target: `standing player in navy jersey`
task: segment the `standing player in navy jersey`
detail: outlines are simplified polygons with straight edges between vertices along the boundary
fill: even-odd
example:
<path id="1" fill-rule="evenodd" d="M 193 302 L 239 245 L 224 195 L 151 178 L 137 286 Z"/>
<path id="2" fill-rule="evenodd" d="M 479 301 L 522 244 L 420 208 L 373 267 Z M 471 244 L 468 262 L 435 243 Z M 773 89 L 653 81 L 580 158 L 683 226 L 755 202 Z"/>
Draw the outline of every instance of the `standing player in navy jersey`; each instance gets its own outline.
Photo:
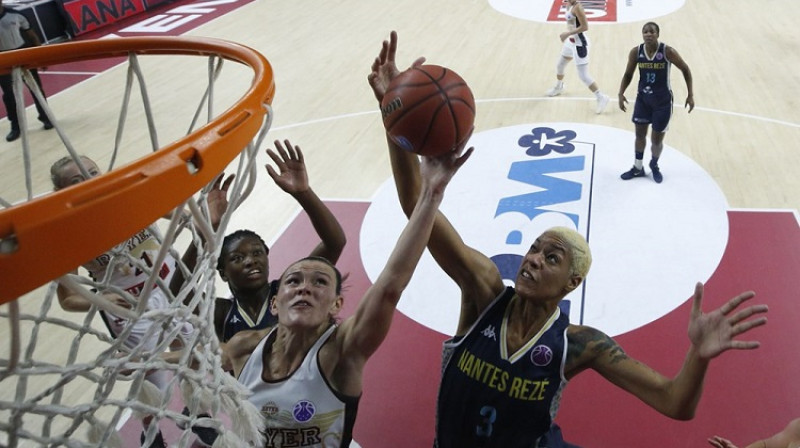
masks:
<path id="1" fill-rule="evenodd" d="M 673 63 L 682 72 L 687 86 L 688 95 L 685 104 L 691 113 L 694 107 L 692 75 L 688 66 L 675 49 L 658 41 L 660 30 L 656 23 L 648 22 L 643 26 L 642 33 L 644 42 L 630 51 L 627 66 L 621 82 L 618 96 L 619 106 L 622 111 L 626 111 L 627 100 L 624 93 L 633 78 L 634 70 L 638 67 L 640 77 L 632 120 L 635 125 L 635 161 L 633 167 L 621 175 L 623 181 L 647 175 L 643 167 L 643 161 L 648 127 L 652 124 L 651 145 L 651 159 L 649 163 L 655 182 L 661 183 L 663 179 L 658 163 L 663 147 L 663 140 L 668 127 L 672 112 L 673 97 L 669 80 L 670 68 Z"/>
<path id="2" fill-rule="evenodd" d="M 435 446 L 442 448 L 480 447 L 485 448 L 566 447 L 552 423 L 558 409 L 561 394 L 568 381 L 584 371 L 592 370 L 662 414 L 675 419 L 686 420 L 693 418 L 702 393 L 704 378 L 711 359 L 730 349 L 754 349 L 760 345 L 755 341 L 740 341 L 733 338 L 766 323 L 766 317 L 747 319 L 768 310 L 765 304 L 739 309 L 740 304 L 755 297 L 753 292 L 742 293 L 708 314 L 702 312 L 703 285 L 698 283 L 695 288 L 688 333 L 691 344 L 680 371 L 675 377 L 669 378 L 631 357 L 609 336 L 595 328 L 570 323 L 567 315 L 560 313 L 559 303 L 566 295 L 580 286 L 591 266 L 591 254 L 586 240 L 577 231 L 563 227 L 551 228 L 539 236 L 524 255 L 513 286 L 506 286 L 497 267 L 490 258 L 467 245 L 444 215 L 438 212 L 426 247 L 444 272 L 456 282 L 461 292 L 460 313 L 456 334 L 444 343 L 442 377 L 438 396 Z M 395 183 L 402 208 L 408 216 L 421 199 L 420 163 L 416 155 L 402 149 L 387 138 Z M 395 62 L 397 36 L 394 31 L 373 63 L 369 81 L 377 100 L 381 101 L 391 80 L 400 74 Z M 431 300 L 436 299 L 436 291 L 431 291 Z"/>

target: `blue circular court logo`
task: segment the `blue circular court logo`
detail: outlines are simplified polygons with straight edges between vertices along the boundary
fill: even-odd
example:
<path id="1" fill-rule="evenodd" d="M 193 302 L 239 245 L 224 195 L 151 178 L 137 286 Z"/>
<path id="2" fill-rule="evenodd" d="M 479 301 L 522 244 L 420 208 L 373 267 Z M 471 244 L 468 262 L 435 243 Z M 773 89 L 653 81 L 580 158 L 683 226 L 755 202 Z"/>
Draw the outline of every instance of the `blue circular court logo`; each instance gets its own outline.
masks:
<path id="1" fill-rule="evenodd" d="M 711 176 L 685 155 L 665 144 L 660 163 L 665 180 L 659 185 L 648 176 L 623 182 L 619 176 L 633 165 L 635 136 L 632 131 L 580 123 L 559 122 L 524 124 L 474 133 L 469 143 L 476 151 L 451 182 L 440 208 L 467 244 L 493 260 L 507 284 L 513 285 L 520 260 L 538 235 L 552 226 L 573 227 L 587 238 L 595 259 L 584 283 L 562 300 L 562 311 L 567 313 L 571 323 L 599 327 L 612 337 L 636 329 L 672 311 L 691 297 L 696 282 L 710 279 L 721 259 L 728 241 L 728 202 Z M 422 325 L 451 336 L 457 327 L 461 292 L 426 251 L 398 305 L 398 310 Z M 370 280 L 375 281 L 407 220 L 398 203 L 394 182 L 390 177 L 378 190 L 365 216 L 360 235 L 361 258 Z"/>

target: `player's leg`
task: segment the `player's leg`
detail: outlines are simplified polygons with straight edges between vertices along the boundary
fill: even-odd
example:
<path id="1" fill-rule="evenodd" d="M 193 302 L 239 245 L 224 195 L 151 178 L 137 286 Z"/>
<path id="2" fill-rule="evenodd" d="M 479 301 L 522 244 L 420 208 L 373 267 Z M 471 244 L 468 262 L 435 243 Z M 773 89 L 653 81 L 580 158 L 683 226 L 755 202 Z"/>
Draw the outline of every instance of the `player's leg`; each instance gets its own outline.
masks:
<path id="1" fill-rule="evenodd" d="M 655 182 L 660 183 L 664 180 L 658 163 L 663 149 L 663 141 L 670 122 L 672 111 L 672 97 L 670 96 L 669 100 L 665 102 L 658 107 L 654 109 L 652 119 L 651 148 L 651 160 L 649 163 L 653 176 Z"/>
<path id="2" fill-rule="evenodd" d="M 565 85 L 563 81 L 566 67 L 573 58 L 574 56 L 573 43 L 572 45 L 567 39 L 562 46 L 562 50 L 556 65 L 556 73 L 557 81 L 554 87 L 553 87 L 546 92 L 546 95 L 551 97 L 559 95 L 564 91 Z"/>
<path id="3" fill-rule="evenodd" d="M 6 137 L 6 141 L 13 141 L 20 137 L 20 131 L 16 107 L 16 103 L 13 91 L 13 85 L 12 76 L 9 74 L 0 75 L 0 88 L 2 88 L 2 97 L 9 121 L 11 125 L 11 129 L 9 133 Z"/>
<path id="4" fill-rule="evenodd" d="M 579 79 L 586 85 L 595 96 L 597 101 L 596 112 L 598 114 L 602 113 L 609 101 L 609 97 L 603 93 L 601 91 L 590 74 L 588 69 L 589 65 L 589 59 L 588 50 L 584 48 L 583 57 L 579 56 L 575 60 L 577 70 Z"/>
<path id="5" fill-rule="evenodd" d="M 107 323 L 112 334 L 117 335 L 122 333 L 127 325 L 134 325 L 125 341 L 124 345 L 129 348 L 141 347 L 144 351 L 148 352 L 154 350 L 158 343 L 158 333 L 148 336 L 148 330 L 153 323 L 149 320 L 145 319 L 140 319 L 132 323 L 122 320 L 108 319 Z M 168 371 L 162 370 L 151 370 L 146 373 L 145 377 L 146 381 L 153 384 L 163 394 L 166 392 L 170 384 L 170 375 Z M 144 430 L 141 434 L 140 441 L 143 447 L 146 440 L 146 436 L 153 419 L 152 415 L 146 415 L 141 419 Z M 156 429 L 156 435 L 148 447 L 155 448 L 167 447 L 160 429 Z"/>
<path id="6" fill-rule="evenodd" d="M 44 109 L 35 95 L 33 95 L 34 103 L 38 113 L 38 118 L 43 124 L 45 129 L 51 129 L 53 126 L 48 117 Z M 31 69 L 31 74 L 39 88 L 43 97 L 45 97 L 45 94 L 40 77 L 37 69 Z"/>
<path id="7" fill-rule="evenodd" d="M 636 177 L 642 177 L 646 174 L 643 168 L 643 159 L 646 146 L 648 129 L 651 121 L 652 111 L 643 99 L 641 95 L 637 95 L 632 120 L 635 125 L 635 140 L 634 144 L 635 154 L 634 166 L 629 170 L 621 174 L 621 179 L 625 180 L 629 180 Z"/>

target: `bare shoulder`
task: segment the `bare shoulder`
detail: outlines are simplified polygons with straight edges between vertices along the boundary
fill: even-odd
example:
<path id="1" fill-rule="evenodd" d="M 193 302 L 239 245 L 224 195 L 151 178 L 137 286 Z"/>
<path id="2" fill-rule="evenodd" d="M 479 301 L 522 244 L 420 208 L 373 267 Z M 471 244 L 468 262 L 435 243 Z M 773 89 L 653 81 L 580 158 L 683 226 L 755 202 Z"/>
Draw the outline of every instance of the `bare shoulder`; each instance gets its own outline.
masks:
<path id="1" fill-rule="evenodd" d="M 800 441 L 800 418 L 796 418 L 789 423 L 786 428 L 786 432 L 791 435 L 794 442 Z"/>
<path id="2" fill-rule="evenodd" d="M 230 356 L 235 358 L 244 355 L 249 355 L 256 347 L 261 340 L 273 329 L 270 327 L 265 329 L 255 330 L 247 330 L 238 332 L 227 342 L 226 346 Z"/>
<path id="3" fill-rule="evenodd" d="M 580 325 L 570 325 L 567 330 L 567 356 L 565 369 L 565 373 L 569 378 L 588 368 L 593 367 L 598 359 L 619 359 L 626 356 L 620 345 L 609 336 L 603 332 L 592 327 Z"/>
<path id="4" fill-rule="evenodd" d="M 665 44 L 665 55 L 668 60 L 673 60 L 677 58 L 681 58 L 677 50 L 673 47 Z"/>

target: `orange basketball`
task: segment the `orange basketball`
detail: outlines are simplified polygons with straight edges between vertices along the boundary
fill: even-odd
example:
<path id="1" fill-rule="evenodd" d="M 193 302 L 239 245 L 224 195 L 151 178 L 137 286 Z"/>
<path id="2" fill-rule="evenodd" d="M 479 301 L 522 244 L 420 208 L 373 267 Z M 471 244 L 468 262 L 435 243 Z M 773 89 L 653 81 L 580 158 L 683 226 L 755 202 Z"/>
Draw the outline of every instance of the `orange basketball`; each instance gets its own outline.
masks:
<path id="1" fill-rule="evenodd" d="M 434 65 L 422 65 L 403 72 L 390 83 L 381 104 L 381 110 L 385 127 L 389 136 L 397 145 L 406 150 L 427 156 L 437 156 L 452 150 L 466 139 L 473 126 L 475 115 L 475 106 L 473 94 L 464 80 L 454 71 L 445 67 Z"/>

